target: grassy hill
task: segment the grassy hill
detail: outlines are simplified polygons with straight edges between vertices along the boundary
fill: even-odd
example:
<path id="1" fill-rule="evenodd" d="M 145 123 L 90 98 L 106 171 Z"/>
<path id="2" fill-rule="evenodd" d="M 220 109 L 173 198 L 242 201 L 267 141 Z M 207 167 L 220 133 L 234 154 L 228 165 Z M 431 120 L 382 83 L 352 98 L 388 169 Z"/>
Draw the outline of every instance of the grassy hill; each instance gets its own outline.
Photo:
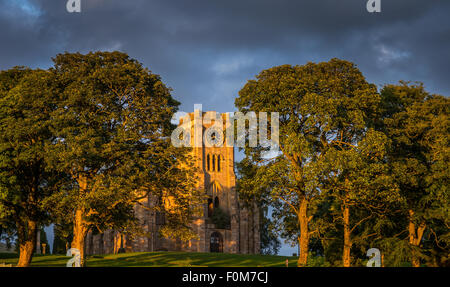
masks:
<path id="1" fill-rule="evenodd" d="M 89 256 L 87 262 L 87 267 L 191 267 L 285 267 L 286 258 L 289 260 L 289 267 L 295 267 L 298 258 L 294 257 L 257 255 L 205 253 L 166 252 L 151 252 L 149 253 L 129 253 L 113 255 Z M 32 266 L 37 267 L 64 267 L 69 258 L 62 255 L 48 255 L 46 256 L 38 255 L 33 257 Z M 12 264 L 16 264 L 18 259 L 17 254 L 5 253 L 0 253 L 0 263 Z"/>

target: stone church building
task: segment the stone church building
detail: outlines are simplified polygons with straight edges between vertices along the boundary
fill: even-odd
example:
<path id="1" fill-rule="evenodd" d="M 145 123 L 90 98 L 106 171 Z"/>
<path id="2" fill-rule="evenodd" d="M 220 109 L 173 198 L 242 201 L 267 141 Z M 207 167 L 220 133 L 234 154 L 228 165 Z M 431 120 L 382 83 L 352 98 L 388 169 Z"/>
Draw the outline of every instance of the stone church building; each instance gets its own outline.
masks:
<path id="1" fill-rule="evenodd" d="M 234 167 L 234 147 L 226 146 L 226 140 L 222 147 L 208 147 L 203 143 L 197 147 L 193 146 L 199 178 L 198 187 L 206 193 L 208 198 L 204 205 L 203 217 L 195 218 L 191 224 L 199 238 L 185 242 L 180 240 L 161 238 L 157 232 L 164 224 L 164 215 L 152 210 L 152 199 L 148 198 L 142 201 L 141 205 L 151 208 L 146 208 L 139 205 L 135 206 L 135 213 L 140 222 L 143 229 L 150 236 L 146 236 L 130 239 L 116 231 L 111 230 L 95 235 L 89 233 L 86 239 L 86 254 L 90 255 L 97 254 L 115 254 L 121 252 L 181 251 L 194 252 L 214 252 L 252 254 L 260 254 L 260 247 L 259 212 L 251 212 L 241 206 L 236 189 L 236 177 Z M 211 123 L 206 124 L 203 120 L 206 116 L 216 117 L 216 112 L 202 113 L 199 109 L 189 115 L 191 122 L 180 120 L 180 125 L 191 125 L 191 143 L 197 138 L 203 139 L 202 135 L 194 134 L 194 126 L 201 125 L 203 132 L 210 127 Z M 219 208 L 230 216 L 230 224 L 226 226 L 215 226 L 211 219 L 214 210 Z M 225 120 L 226 115 L 222 113 L 220 117 Z"/>

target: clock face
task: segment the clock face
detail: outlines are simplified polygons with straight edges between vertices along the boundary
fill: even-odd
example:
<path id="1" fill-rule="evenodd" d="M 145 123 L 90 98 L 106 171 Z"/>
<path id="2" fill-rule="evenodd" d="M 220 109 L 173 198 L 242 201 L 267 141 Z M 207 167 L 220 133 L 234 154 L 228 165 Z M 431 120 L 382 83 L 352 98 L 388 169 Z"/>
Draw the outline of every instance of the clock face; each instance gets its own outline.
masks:
<path id="1" fill-rule="evenodd" d="M 223 136 L 222 132 L 212 127 L 206 130 L 205 139 L 208 145 L 213 146 L 222 146 L 223 142 Z"/>
<path id="2" fill-rule="evenodd" d="M 172 144 L 177 147 L 182 147 L 182 146 L 186 147 L 190 147 L 191 143 L 191 134 L 190 130 L 184 127 L 180 126 L 172 133 L 171 138 Z"/>

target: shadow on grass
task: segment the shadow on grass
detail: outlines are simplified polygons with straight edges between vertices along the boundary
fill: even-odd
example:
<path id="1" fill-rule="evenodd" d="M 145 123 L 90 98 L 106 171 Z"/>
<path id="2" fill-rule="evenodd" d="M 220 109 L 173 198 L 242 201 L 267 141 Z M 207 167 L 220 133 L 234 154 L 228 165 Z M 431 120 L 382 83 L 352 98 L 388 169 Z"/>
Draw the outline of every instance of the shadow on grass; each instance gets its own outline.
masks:
<path id="1" fill-rule="evenodd" d="M 295 257 L 256 255 L 234 254 L 212 253 L 164 252 L 151 252 L 147 253 L 126 253 L 114 255 L 96 255 L 87 257 L 87 266 L 90 267 L 285 267 L 285 260 L 289 259 L 289 265 L 294 266 L 297 260 Z M 69 257 L 62 255 L 50 255 L 42 256 L 33 256 L 32 266 L 41 267 L 64 267 Z M 0 262 L 4 261 L 8 264 L 16 264 L 18 258 L 17 254 L 12 254 L 0 253 Z"/>

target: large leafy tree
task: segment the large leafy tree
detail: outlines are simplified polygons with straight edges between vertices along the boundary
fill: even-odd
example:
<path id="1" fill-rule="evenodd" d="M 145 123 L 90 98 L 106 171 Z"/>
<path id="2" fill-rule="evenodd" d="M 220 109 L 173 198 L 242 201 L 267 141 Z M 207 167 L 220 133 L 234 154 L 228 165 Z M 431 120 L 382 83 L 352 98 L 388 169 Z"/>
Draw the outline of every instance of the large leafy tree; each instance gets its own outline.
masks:
<path id="1" fill-rule="evenodd" d="M 333 58 L 330 62 L 316 63 L 309 63 L 303 66 L 294 66 L 287 65 L 276 67 L 263 71 L 258 75 L 256 80 L 251 80 L 244 86 L 235 102 L 237 107 L 243 112 L 251 111 L 260 112 L 278 112 L 280 116 L 279 127 L 280 136 L 279 145 L 281 152 L 271 159 L 265 177 L 271 184 L 272 197 L 278 201 L 280 206 L 280 215 L 289 219 L 293 217 L 299 234 L 298 240 L 300 248 L 298 266 L 306 266 L 307 262 L 309 243 L 311 234 L 310 223 L 313 217 L 309 208 L 310 204 L 320 193 L 318 180 L 316 175 L 319 162 L 331 141 L 339 141 L 340 132 L 345 128 L 363 130 L 366 118 L 371 116 L 372 110 L 379 100 L 375 86 L 368 83 L 353 63 Z M 249 153 L 253 153 L 255 158 L 262 158 L 261 153 L 268 150 L 260 146 Z"/>
<path id="2" fill-rule="evenodd" d="M 54 191 L 55 174 L 48 167 L 45 160 L 47 155 L 45 151 L 45 146 L 50 145 L 54 139 L 50 126 L 51 122 L 51 114 L 54 108 L 52 96 L 50 92 L 53 81 L 49 72 L 40 70 L 32 70 L 21 68 L 0 72 L 0 223 L 10 227 L 14 224 L 18 239 L 19 253 L 20 251 L 18 266 L 23 267 L 30 264 L 36 243 L 36 235 L 40 224 L 48 220 L 48 212 L 43 208 L 43 203 Z"/>
<path id="3" fill-rule="evenodd" d="M 404 258 L 404 254 L 397 254 L 405 251 L 409 253 L 409 258 L 413 266 L 418 267 L 423 262 L 429 262 L 432 255 L 438 253 L 439 262 L 448 261 L 449 225 L 450 216 L 449 211 L 449 194 L 448 190 L 449 174 L 449 130 L 450 126 L 449 122 L 450 102 L 447 98 L 426 92 L 422 84 L 413 84 L 402 82 L 398 85 L 387 85 L 382 89 L 383 106 L 382 129 L 393 143 L 388 155 L 390 171 L 399 186 L 402 198 L 401 212 L 398 216 L 405 220 L 398 222 L 398 227 L 403 231 L 396 238 L 401 239 L 394 244 L 393 253 L 400 258 Z"/>
<path id="4" fill-rule="evenodd" d="M 54 59 L 54 67 L 50 69 L 57 82 L 54 92 L 57 97 L 57 106 L 52 115 L 52 132 L 56 137 L 53 145 L 48 148 L 49 160 L 53 168 L 68 175 L 68 179 L 57 195 L 47 203 L 55 208 L 60 215 L 68 215 L 73 223 L 73 236 L 72 247 L 80 249 L 83 265 L 84 257 L 85 238 L 88 232 L 94 228 L 99 231 L 111 228 L 124 231 L 135 222 L 133 210 L 136 203 L 150 195 L 160 203 L 168 218 L 167 227 L 178 235 L 186 227 L 196 205 L 192 203 L 195 193 L 192 180 L 187 172 L 182 171 L 191 165 L 180 149 L 173 148 L 170 144 L 170 134 L 173 127 L 170 121 L 179 104 L 171 97 L 170 90 L 162 82 L 160 77 L 152 73 L 135 60 L 120 52 L 97 52 L 86 54 L 59 54 Z"/>

